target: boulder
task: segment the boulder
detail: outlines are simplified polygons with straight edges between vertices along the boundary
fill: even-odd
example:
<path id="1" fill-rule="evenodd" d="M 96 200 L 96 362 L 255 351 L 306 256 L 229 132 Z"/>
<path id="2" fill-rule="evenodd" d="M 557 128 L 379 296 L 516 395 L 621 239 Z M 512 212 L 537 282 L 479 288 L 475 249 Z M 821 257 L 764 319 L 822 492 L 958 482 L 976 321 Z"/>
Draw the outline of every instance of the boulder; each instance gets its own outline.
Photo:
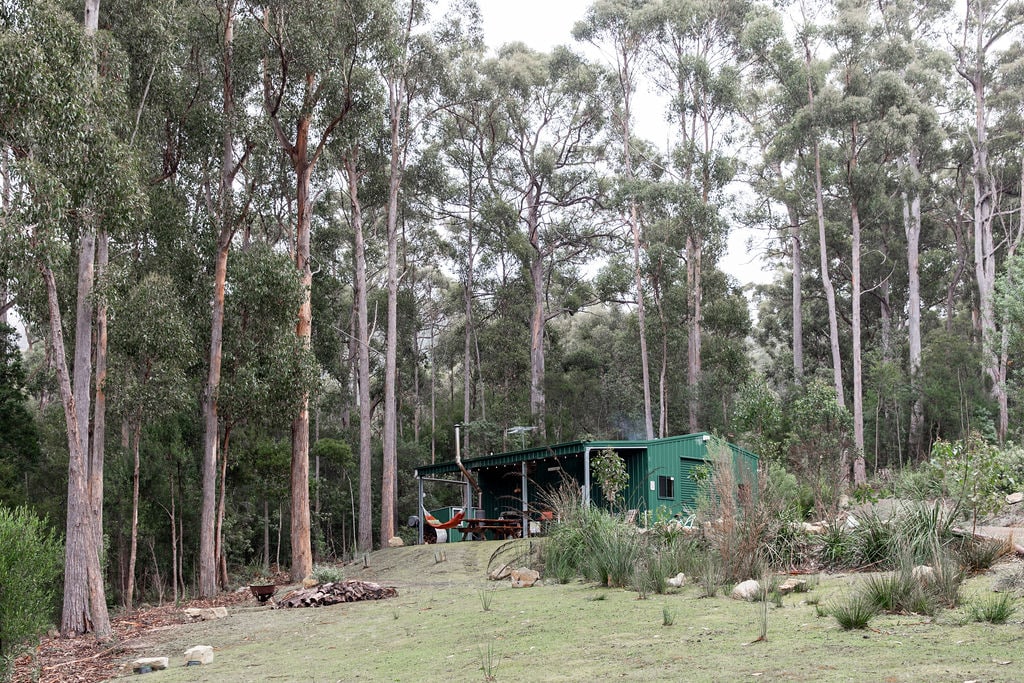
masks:
<path id="1" fill-rule="evenodd" d="M 759 595 L 761 590 L 759 582 L 751 579 L 741 582 L 734 587 L 731 595 L 732 599 L 752 601 Z"/>
<path id="2" fill-rule="evenodd" d="M 930 581 L 935 579 L 935 571 L 931 566 L 925 565 L 919 565 L 912 568 L 911 573 L 912 577 L 919 582 Z"/>
<path id="3" fill-rule="evenodd" d="M 512 587 L 530 587 L 536 584 L 540 577 L 539 572 L 524 567 L 510 571 L 511 581 Z"/>
<path id="4" fill-rule="evenodd" d="M 503 580 L 510 577 L 512 573 L 512 569 L 508 564 L 503 564 L 489 572 L 488 579 L 494 581 Z"/>
<path id="5" fill-rule="evenodd" d="M 669 586 L 677 588 L 682 588 L 685 584 L 685 577 L 684 573 L 680 572 L 674 577 L 669 577 L 666 581 Z"/>
<path id="6" fill-rule="evenodd" d="M 149 657 L 147 658 L 140 658 L 133 661 L 132 667 L 134 672 L 138 673 L 142 673 L 159 670 L 167 669 L 169 664 L 169 657 Z"/>
<path id="7" fill-rule="evenodd" d="M 1006 503 L 1011 505 L 1020 503 L 1020 502 L 1024 501 L 1024 492 L 1016 492 L 1006 496 Z"/>
<path id="8" fill-rule="evenodd" d="M 388 547 L 391 548 L 404 547 L 404 541 L 400 537 L 394 536 L 388 539 Z"/>
<path id="9" fill-rule="evenodd" d="M 228 617 L 228 611 L 226 607 L 220 606 L 209 608 L 188 608 L 184 610 L 184 613 L 194 620 L 198 621 L 213 620 Z"/>
<path id="10" fill-rule="evenodd" d="M 793 578 L 786 579 L 786 581 L 779 585 L 777 589 L 781 595 L 785 595 L 799 591 L 804 591 L 807 585 L 807 581 L 803 579 Z"/>
<path id="11" fill-rule="evenodd" d="M 824 533 L 825 529 L 825 525 L 821 523 L 816 523 L 802 522 L 801 527 L 804 532 L 810 534 L 820 534 Z"/>
<path id="12" fill-rule="evenodd" d="M 205 645 L 196 645 L 184 651 L 184 658 L 186 665 L 191 665 L 196 663 L 201 664 L 207 664 L 212 663 L 214 656 L 213 647 Z"/>

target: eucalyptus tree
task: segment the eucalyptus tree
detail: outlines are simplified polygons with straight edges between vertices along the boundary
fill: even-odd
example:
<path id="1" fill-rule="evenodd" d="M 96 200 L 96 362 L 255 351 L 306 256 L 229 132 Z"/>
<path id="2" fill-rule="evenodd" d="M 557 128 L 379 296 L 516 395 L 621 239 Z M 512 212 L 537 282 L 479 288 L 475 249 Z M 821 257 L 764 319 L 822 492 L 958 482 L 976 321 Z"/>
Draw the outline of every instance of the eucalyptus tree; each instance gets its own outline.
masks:
<path id="1" fill-rule="evenodd" d="M 651 6 L 651 0 L 597 0 L 588 10 L 585 18 L 574 27 L 573 34 L 579 40 L 584 40 L 598 46 L 608 46 L 614 59 L 617 87 L 617 107 L 613 115 L 618 124 L 625 181 L 626 186 L 632 186 L 634 179 L 633 157 L 631 148 L 633 133 L 633 97 L 643 63 L 643 46 L 651 27 L 646 10 Z M 644 420 L 646 439 L 654 438 L 645 306 L 642 267 L 643 238 L 641 229 L 638 203 L 635 197 L 629 197 L 627 218 L 632 238 L 635 294 L 638 320 L 642 383 L 644 402 Z"/>
<path id="2" fill-rule="evenodd" d="M 1000 366 L 998 350 L 1000 345 L 994 307 L 994 296 L 998 255 L 994 232 L 1000 189 L 992 169 L 989 106 L 989 98 L 993 90 L 992 60 L 999 42 L 1016 30 L 1024 21 L 1024 13 L 1018 3 L 987 0 L 975 0 L 967 3 L 962 25 L 962 41 L 956 48 L 956 69 L 970 89 L 973 107 L 973 125 L 966 128 L 965 133 L 971 144 L 971 180 L 973 195 L 973 247 L 975 278 L 978 296 L 978 325 L 985 360 L 983 365 L 991 387 L 991 392 L 998 405 L 997 435 L 1001 442 L 1005 439 L 1008 426 L 1008 407 L 1004 369 Z"/>
<path id="3" fill-rule="evenodd" d="M 911 395 L 910 417 L 908 427 L 908 447 L 911 457 L 920 455 L 923 448 L 924 407 L 920 388 L 922 355 L 921 244 L 923 227 L 922 202 L 936 194 L 928 181 L 946 160 L 941 146 L 945 134 L 938 117 L 938 107 L 946 102 L 944 84 L 950 68 L 950 55 L 936 46 L 940 38 L 940 23 L 949 9 L 949 3 L 894 1 L 880 5 L 879 30 L 876 47 L 880 61 L 889 72 L 898 75 L 904 86 L 889 84 L 898 95 L 902 106 L 895 107 L 894 125 L 882 133 L 898 160 L 898 193 L 906 246 L 908 368 Z"/>
<path id="4" fill-rule="evenodd" d="M 819 110 L 821 106 L 819 100 L 823 93 L 826 100 L 837 96 L 826 83 L 827 63 L 818 60 L 816 54 L 821 29 L 812 23 L 811 9 L 801 0 L 800 6 L 802 24 L 798 28 L 798 40 L 802 49 L 807 99 L 801 122 L 809 128 L 813 158 L 813 182 L 818 232 L 818 246 L 820 261 L 820 274 L 828 308 L 829 334 L 833 380 L 836 398 L 840 405 L 845 406 L 845 395 L 839 337 L 838 315 L 835 288 L 831 277 L 827 238 L 821 151 L 825 120 Z"/>
<path id="5" fill-rule="evenodd" d="M 307 292 L 298 312 L 296 335 L 308 349 L 311 336 L 311 306 L 308 291 L 312 284 L 310 249 L 313 201 L 313 173 L 327 146 L 353 109 L 358 92 L 365 85 L 354 80 L 360 62 L 366 59 L 368 50 L 381 37 L 370 34 L 381 29 L 375 13 L 379 9 L 373 0 L 342 5 L 300 2 L 275 2 L 263 6 L 263 22 L 267 37 L 263 79 L 263 106 L 274 134 L 291 165 L 295 180 L 295 227 L 293 239 L 293 256 Z M 309 407 L 307 398 L 295 416 L 292 424 L 291 515 L 292 574 L 299 578 L 312 572 L 309 493 Z"/>
<path id="6" fill-rule="evenodd" d="M 581 305 L 578 300 L 585 286 L 571 269 L 588 257 L 603 235 L 589 216 L 601 189 L 595 182 L 595 164 L 599 157 L 598 139 L 603 123 L 602 70 L 565 47 L 557 47 L 549 54 L 537 53 L 520 44 L 504 45 L 496 59 L 483 66 L 496 91 L 503 93 L 501 105 L 506 122 L 505 152 L 494 160 L 495 182 L 502 184 L 527 242 L 514 253 L 525 262 L 532 302 L 530 322 L 530 409 L 541 436 L 545 429 L 545 327 L 549 320 Z M 554 298 L 553 282 L 561 286 L 562 297 Z"/>
<path id="7" fill-rule="evenodd" d="M 724 225 L 718 217 L 718 207 L 724 203 L 723 188 L 732 179 L 734 163 L 728 158 L 728 145 L 734 131 L 729 128 L 740 105 L 740 72 L 744 61 L 739 40 L 751 3 L 747 0 L 714 1 L 662 0 L 655 12 L 659 39 L 649 44 L 658 72 L 656 82 L 670 97 L 669 117 L 677 124 L 678 142 L 675 155 L 681 182 L 695 188 L 693 205 L 687 207 L 684 230 L 686 237 L 688 342 L 687 383 L 689 390 L 688 410 L 690 431 L 698 431 L 699 388 L 701 370 L 702 302 L 702 262 L 705 244 L 719 239 Z"/>
<path id="8" fill-rule="evenodd" d="M 97 30 L 98 1 L 87 4 L 85 30 L 69 15 L 47 3 L 24 3 L 0 7 L 0 28 L 3 34 L 0 109 L 0 139 L 9 158 L 8 179 L 12 188 L 3 227 L 28 261 L 37 267 L 39 280 L 28 270 L 19 273 L 18 293 L 28 319 L 49 318 L 49 347 L 56 368 L 67 428 L 69 456 L 64 596 L 61 630 L 68 634 L 90 631 L 106 636 L 110 630 L 99 558 L 100 520 L 91 502 L 96 480 L 102 478 L 102 464 L 89 455 L 89 413 L 92 372 L 92 300 L 95 254 L 95 231 L 100 222 L 110 232 L 125 230 L 132 218 L 143 212 L 135 166 L 120 137 L 125 108 L 123 84 L 127 66 L 118 45 Z M 60 294 L 56 269 L 69 254 L 76 254 L 77 294 L 74 381 L 69 371 L 64 341 Z M 46 314 L 33 307 L 33 293 L 42 290 Z"/>

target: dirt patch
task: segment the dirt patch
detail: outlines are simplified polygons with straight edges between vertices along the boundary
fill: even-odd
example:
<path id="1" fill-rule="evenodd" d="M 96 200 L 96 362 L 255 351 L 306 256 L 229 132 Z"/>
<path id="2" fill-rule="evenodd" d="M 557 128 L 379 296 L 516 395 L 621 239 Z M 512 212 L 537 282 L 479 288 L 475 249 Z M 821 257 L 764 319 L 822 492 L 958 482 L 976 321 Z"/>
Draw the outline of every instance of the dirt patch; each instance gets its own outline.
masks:
<path id="1" fill-rule="evenodd" d="M 190 607 L 203 608 L 221 606 L 231 607 L 246 602 L 247 595 L 239 593 L 227 593 L 210 600 L 195 600 L 178 607 L 171 605 L 144 608 L 127 615 L 112 617 L 113 637 L 108 641 L 102 641 L 90 636 L 71 638 L 45 636 L 34 651 L 16 658 L 12 682 L 17 683 L 88 683 L 107 680 L 116 675 L 122 668 L 125 657 L 146 656 L 132 654 L 147 652 L 162 633 L 192 621 L 183 610 Z"/>

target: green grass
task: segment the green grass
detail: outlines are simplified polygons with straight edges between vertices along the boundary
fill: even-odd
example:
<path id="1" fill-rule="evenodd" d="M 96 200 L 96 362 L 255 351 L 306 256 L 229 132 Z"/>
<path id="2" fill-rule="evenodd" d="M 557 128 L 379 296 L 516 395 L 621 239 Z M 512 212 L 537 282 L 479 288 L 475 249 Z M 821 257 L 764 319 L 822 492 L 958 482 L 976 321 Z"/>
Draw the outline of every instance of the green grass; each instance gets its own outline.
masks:
<path id="1" fill-rule="evenodd" d="M 969 622 L 965 608 L 941 612 L 935 620 L 880 614 L 871 620 L 872 631 L 844 631 L 834 619 L 816 619 L 817 605 L 794 603 L 772 611 L 768 642 L 748 646 L 757 635 L 750 604 L 721 596 L 702 599 L 697 585 L 650 600 L 638 600 L 636 591 L 600 587 L 577 580 L 522 589 L 486 580 L 486 565 L 498 542 L 468 542 L 447 545 L 448 562 L 434 565 L 432 546 L 406 547 L 370 554 L 367 570 L 359 564 L 345 568 L 349 578 L 375 581 L 398 587 L 398 597 L 386 601 L 343 604 L 325 608 L 277 610 L 257 606 L 254 600 L 230 609 L 228 619 L 190 624 L 146 635 L 146 646 L 125 654 L 125 663 L 142 656 L 170 656 L 172 667 L 156 675 L 161 682 L 196 681 L 482 681 L 489 673 L 499 681 L 660 680 L 672 681 L 753 680 L 827 681 L 860 680 L 1007 680 L 1008 670 L 998 664 L 1019 648 L 1019 630 Z M 822 577 L 814 592 L 828 605 L 849 594 L 864 577 Z M 209 665 L 185 668 L 181 656 L 184 649 L 198 643 L 215 646 L 215 661 Z M 481 611 L 481 590 L 492 589 L 495 597 L 489 611 Z M 671 610 L 673 626 L 664 628 L 665 609 Z M 972 581 L 991 582 L 987 576 Z"/>

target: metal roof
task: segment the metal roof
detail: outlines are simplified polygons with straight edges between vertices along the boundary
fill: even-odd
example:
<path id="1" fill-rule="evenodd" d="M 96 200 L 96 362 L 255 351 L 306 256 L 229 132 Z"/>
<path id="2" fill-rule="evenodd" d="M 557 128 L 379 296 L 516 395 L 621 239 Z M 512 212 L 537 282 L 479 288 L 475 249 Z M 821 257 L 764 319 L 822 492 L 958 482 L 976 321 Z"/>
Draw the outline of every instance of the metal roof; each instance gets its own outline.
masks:
<path id="1" fill-rule="evenodd" d="M 686 439 L 703 436 L 704 432 L 649 440 L 621 440 L 575 441 L 560 444 L 541 446 L 502 453 L 461 459 L 463 464 L 467 469 L 477 469 L 505 465 L 512 465 L 554 457 L 582 455 L 586 449 L 597 450 L 606 448 L 623 449 L 646 449 L 655 443 Z M 455 461 L 441 463 L 429 464 L 418 467 L 415 471 L 415 477 L 429 477 L 460 472 Z"/>

